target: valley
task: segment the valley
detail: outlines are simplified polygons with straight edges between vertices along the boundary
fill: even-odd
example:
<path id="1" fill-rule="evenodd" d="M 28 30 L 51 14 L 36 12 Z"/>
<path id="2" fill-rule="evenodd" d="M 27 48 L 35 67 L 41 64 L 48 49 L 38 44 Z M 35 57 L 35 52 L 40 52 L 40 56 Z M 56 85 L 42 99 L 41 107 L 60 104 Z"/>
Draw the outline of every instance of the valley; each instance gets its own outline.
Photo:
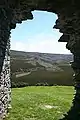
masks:
<path id="1" fill-rule="evenodd" d="M 17 51 L 11 50 L 11 76 L 12 84 L 13 88 L 14 86 L 16 87 L 28 85 L 70 85 L 74 84 L 72 82 L 72 77 L 73 71 L 70 65 L 70 61 L 72 61 L 73 57 L 70 53 L 69 55 L 63 54 L 55 54 L 43 53 L 31 52 L 27 52 Z"/>

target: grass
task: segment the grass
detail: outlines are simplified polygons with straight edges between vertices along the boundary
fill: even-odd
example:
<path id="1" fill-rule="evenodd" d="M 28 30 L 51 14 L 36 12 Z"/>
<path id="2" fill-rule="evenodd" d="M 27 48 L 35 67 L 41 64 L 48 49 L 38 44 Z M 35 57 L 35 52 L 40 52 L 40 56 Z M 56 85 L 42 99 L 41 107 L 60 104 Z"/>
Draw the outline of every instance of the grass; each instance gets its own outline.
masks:
<path id="1" fill-rule="evenodd" d="M 63 117 L 63 114 L 67 112 L 69 109 L 71 105 L 72 100 L 74 92 L 74 91 L 73 87 L 63 86 L 46 87 L 41 86 L 39 87 L 30 87 L 20 88 L 16 88 L 12 89 L 12 108 L 7 118 L 5 119 L 8 120 L 57 120 Z"/>
<path id="2" fill-rule="evenodd" d="M 32 72 L 31 74 L 17 78 L 14 76 L 12 76 L 12 86 L 14 82 L 15 85 L 23 84 L 24 83 L 22 82 L 27 83 L 30 85 L 36 85 L 38 83 L 48 83 L 48 85 L 54 84 L 61 85 L 72 85 L 73 81 L 72 76 L 72 71 L 71 73 L 68 69 L 66 73 L 66 71 L 60 71 L 62 72 L 58 71 L 60 72 L 55 72 L 43 70 L 39 70 L 35 72 Z"/>

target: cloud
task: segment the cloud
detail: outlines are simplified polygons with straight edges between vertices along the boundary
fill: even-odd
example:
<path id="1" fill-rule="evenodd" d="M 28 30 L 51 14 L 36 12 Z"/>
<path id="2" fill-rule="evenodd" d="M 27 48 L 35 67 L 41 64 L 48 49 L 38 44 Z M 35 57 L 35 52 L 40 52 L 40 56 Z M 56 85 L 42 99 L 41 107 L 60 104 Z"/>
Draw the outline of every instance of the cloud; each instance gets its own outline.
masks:
<path id="1" fill-rule="evenodd" d="M 48 35 L 50 34 L 46 35 L 42 33 L 40 34 L 39 34 L 29 38 L 29 39 L 17 41 L 18 40 L 11 40 L 11 49 L 14 50 L 23 51 L 30 52 L 34 52 L 49 53 L 56 53 L 65 54 L 69 54 L 70 52 L 70 51 L 66 49 L 66 43 L 62 43 L 58 42 L 58 40 L 61 35 L 60 34 L 57 38 L 55 35 Z"/>

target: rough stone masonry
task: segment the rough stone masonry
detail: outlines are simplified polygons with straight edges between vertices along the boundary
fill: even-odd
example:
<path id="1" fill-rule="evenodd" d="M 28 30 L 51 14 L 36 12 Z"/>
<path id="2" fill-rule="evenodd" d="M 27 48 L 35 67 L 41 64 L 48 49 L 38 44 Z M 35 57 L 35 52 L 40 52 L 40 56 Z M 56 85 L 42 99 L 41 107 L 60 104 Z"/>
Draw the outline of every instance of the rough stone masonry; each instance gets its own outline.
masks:
<path id="1" fill-rule="evenodd" d="M 1 1 L 0 2 L 0 120 L 4 118 L 5 117 L 7 112 L 10 105 L 11 97 L 11 93 L 10 86 L 11 88 L 10 81 L 10 40 L 9 42 L 10 37 L 10 33 L 11 29 L 15 29 L 17 23 L 21 23 L 23 21 L 29 19 L 33 19 L 33 16 L 31 12 L 35 10 L 41 10 L 45 11 L 52 12 L 58 15 L 58 19 L 56 20 L 56 24 L 54 27 L 54 28 L 59 29 L 62 34 L 63 32 L 63 34 L 59 40 L 61 42 L 67 42 L 66 48 L 70 50 L 74 57 L 73 59 L 74 59 L 72 63 L 72 67 L 74 70 L 75 74 L 73 80 L 74 78 L 74 86 L 76 91 L 75 96 L 73 100 L 73 104 L 71 108 L 68 112 L 66 116 L 65 114 L 63 120 L 80 120 L 80 7 L 79 0 L 3 0 Z"/>

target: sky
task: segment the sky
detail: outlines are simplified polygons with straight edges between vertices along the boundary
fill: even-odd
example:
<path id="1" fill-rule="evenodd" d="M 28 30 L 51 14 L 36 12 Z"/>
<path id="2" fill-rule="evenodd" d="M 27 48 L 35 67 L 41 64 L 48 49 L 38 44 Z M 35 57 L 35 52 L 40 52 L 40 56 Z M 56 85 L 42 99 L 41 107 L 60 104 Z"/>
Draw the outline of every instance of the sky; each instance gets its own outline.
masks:
<path id="1" fill-rule="evenodd" d="M 59 30 L 53 29 L 53 27 L 57 18 L 58 18 L 56 14 L 44 11 L 33 11 L 32 13 L 34 18 L 32 19 L 34 20 L 27 20 L 22 22 L 22 24 L 17 24 L 15 29 L 11 30 L 11 49 L 14 50 L 30 52 L 34 52 L 49 53 L 70 54 L 70 51 L 66 49 L 66 43 L 58 42 L 58 40 L 62 34 L 62 33 L 59 32 Z"/>

